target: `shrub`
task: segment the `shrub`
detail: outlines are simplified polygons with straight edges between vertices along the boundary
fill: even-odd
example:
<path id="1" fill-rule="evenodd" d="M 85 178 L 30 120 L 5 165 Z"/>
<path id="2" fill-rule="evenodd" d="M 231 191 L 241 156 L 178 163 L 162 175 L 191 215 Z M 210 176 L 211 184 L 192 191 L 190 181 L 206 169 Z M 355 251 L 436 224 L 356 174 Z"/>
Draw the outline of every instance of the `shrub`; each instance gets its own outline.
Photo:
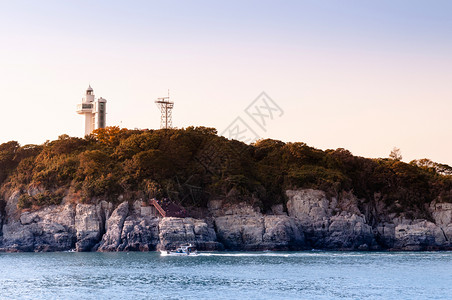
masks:
<path id="1" fill-rule="evenodd" d="M 26 193 L 24 194 L 23 194 L 19 197 L 17 207 L 20 209 L 24 209 L 31 208 L 33 204 L 33 198 L 29 195 Z"/>
<path id="2" fill-rule="evenodd" d="M 25 193 L 20 196 L 18 200 L 18 208 L 22 209 L 26 209 L 31 208 L 35 206 L 39 207 L 53 205 L 60 205 L 63 195 L 61 191 L 54 193 L 49 191 L 45 191 L 32 196 L 28 195 L 30 194 Z"/>
<path id="3" fill-rule="evenodd" d="M 224 197 L 232 194 L 250 201 L 258 196 L 265 210 L 273 205 L 285 202 L 285 188 L 310 188 L 321 189 L 331 194 L 349 190 L 365 201 L 373 201 L 373 195 L 377 192 L 392 205 L 397 202 L 405 209 L 422 210 L 425 204 L 435 199 L 442 201 L 452 201 L 452 184 L 451 167 L 424 159 L 407 164 L 393 159 L 369 159 L 356 156 L 344 149 L 322 151 L 301 143 L 289 143 L 268 139 L 258 141 L 251 146 L 237 141 L 231 141 L 216 135 L 215 129 L 202 127 L 189 127 L 185 129 L 139 131 L 111 127 L 97 130 L 93 134 L 82 139 L 62 135 L 56 140 L 38 146 L 34 145 L 21 146 L 16 142 L 0 144 L 0 181 L 5 180 L 4 186 L 24 187 L 33 184 L 38 184 L 50 191 L 62 186 L 66 188 L 70 186 L 80 193 L 85 201 L 89 201 L 94 197 L 105 197 L 115 200 L 120 193 L 153 197 L 168 197 L 186 205 L 205 206 L 209 197 Z M 62 196 L 54 192 L 45 192 L 34 197 L 22 195 L 19 204 L 22 208 L 60 203 Z M 230 196 L 227 201 L 232 201 Z"/>

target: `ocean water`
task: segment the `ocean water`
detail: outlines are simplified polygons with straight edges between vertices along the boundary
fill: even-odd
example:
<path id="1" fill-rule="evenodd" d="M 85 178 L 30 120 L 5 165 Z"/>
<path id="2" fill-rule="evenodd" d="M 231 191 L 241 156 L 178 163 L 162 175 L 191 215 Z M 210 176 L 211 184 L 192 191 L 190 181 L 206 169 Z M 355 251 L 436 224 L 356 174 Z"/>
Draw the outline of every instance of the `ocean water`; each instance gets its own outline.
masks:
<path id="1" fill-rule="evenodd" d="M 164 257 L 155 252 L 143 253 L 0 253 L 0 299 L 208 299 L 452 299 L 452 252 L 423 252 L 411 253 L 389 252 L 336 252 L 308 251 L 306 252 L 273 252 L 253 253 L 231 252 L 204 253 L 195 257 Z"/>

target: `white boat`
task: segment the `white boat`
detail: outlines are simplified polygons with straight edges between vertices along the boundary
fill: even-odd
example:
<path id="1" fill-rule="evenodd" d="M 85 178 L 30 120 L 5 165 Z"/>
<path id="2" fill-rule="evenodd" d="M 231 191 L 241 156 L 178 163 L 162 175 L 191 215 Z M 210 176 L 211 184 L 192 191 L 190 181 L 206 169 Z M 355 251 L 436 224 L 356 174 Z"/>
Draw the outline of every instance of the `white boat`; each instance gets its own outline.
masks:
<path id="1" fill-rule="evenodd" d="M 161 253 L 162 256 L 194 256 L 198 255 L 196 248 L 191 244 L 182 244 L 184 245 L 180 245 L 176 250 L 162 250 Z"/>

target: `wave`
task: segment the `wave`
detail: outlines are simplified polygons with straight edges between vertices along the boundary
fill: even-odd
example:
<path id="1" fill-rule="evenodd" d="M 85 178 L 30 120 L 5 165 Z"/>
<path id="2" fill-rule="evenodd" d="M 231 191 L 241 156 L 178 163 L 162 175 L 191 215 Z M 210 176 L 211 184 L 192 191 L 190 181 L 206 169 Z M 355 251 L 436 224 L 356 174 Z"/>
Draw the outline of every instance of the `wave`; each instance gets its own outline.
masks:
<path id="1" fill-rule="evenodd" d="M 351 258 L 366 257 L 379 257 L 377 258 L 400 256 L 408 257 L 413 256 L 424 256 L 430 254 L 434 254 L 435 257 L 441 256 L 450 257 L 452 252 L 439 253 L 437 252 L 422 252 L 418 253 L 396 252 L 349 252 L 335 251 L 313 250 L 310 251 L 290 252 L 276 252 L 272 251 L 254 252 L 198 252 L 197 255 L 193 255 L 190 257 L 270 257 L 293 258 L 300 258 L 307 257 L 305 258 L 322 257 L 347 257 Z M 171 256 L 163 251 L 160 256 Z"/>
<path id="2" fill-rule="evenodd" d="M 198 256 L 209 256 L 230 257 L 288 257 L 293 256 L 293 254 L 283 253 L 269 252 L 249 253 L 238 253 L 218 252 L 200 252 L 199 251 Z"/>

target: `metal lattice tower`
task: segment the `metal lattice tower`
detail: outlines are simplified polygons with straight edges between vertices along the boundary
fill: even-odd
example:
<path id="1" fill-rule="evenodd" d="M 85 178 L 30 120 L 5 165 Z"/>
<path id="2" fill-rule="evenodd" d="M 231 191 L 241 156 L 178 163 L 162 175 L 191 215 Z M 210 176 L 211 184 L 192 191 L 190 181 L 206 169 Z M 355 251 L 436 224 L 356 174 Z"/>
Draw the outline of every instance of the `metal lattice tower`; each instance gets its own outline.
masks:
<path id="1" fill-rule="evenodd" d="M 169 101 L 169 92 L 167 97 L 158 98 L 155 102 L 157 105 L 161 113 L 161 119 L 160 128 L 163 129 L 168 129 L 172 128 L 172 110 L 174 106 L 174 102 Z"/>

